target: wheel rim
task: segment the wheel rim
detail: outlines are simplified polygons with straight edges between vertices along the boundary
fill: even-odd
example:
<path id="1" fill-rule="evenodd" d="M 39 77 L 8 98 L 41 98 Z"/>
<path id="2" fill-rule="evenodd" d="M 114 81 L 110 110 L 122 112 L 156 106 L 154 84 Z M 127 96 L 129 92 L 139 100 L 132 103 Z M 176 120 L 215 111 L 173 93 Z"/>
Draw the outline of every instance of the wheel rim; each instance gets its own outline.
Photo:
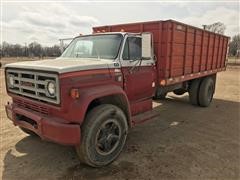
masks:
<path id="1" fill-rule="evenodd" d="M 108 155 L 110 154 L 118 147 L 122 133 L 119 122 L 115 119 L 110 119 L 106 121 L 100 126 L 100 127 L 96 135 L 95 144 L 96 150 L 99 154 L 104 155 Z"/>

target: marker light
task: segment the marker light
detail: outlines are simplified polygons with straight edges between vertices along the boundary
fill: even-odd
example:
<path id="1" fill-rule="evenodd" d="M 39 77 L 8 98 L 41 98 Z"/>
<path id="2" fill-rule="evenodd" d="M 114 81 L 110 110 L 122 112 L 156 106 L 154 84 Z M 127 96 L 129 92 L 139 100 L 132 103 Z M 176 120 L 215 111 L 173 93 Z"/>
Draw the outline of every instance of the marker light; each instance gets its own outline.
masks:
<path id="1" fill-rule="evenodd" d="M 160 83 L 160 85 L 164 86 L 165 84 L 166 86 L 166 81 L 165 80 L 161 80 Z"/>
<path id="2" fill-rule="evenodd" d="M 71 88 L 70 95 L 73 99 L 78 99 L 80 96 L 79 89 L 73 88 L 72 90 Z"/>

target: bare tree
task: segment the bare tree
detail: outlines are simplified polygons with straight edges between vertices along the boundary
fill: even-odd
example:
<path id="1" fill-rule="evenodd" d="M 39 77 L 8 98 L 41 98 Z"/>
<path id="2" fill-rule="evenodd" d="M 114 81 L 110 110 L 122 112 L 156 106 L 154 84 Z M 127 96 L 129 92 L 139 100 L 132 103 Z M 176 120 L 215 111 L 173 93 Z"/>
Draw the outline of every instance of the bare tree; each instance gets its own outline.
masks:
<path id="1" fill-rule="evenodd" d="M 238 35 L 233 36 L 229 44 L 229 54 L 232 56 L 238 56 L 239 58 L 240 54 L 240 34 L 236 34 Z"/>
<path id="2" fill-rule="evenodd" d="M 0 44 L 0 60 L 3 56 L 2 44 Z"/>
<path id="3" fill-rule="evenodd" d="M 226 26 L 222 23 L 221 22 L 217 22 L 209 25 L 203 25 L 203 28 L 206 30 L 220 34 L 224 34 L 225 30 L 226 30 Z"/>
<path id="4" fill-rule="evenodd" d="M 2 54 L 4 57 L 8 57 L 10 52 L 10 44 L 8 44 L 8 43 L 4 41 L 2 44 Z"/>
<path id="5" fill-rule="evenodd" d="M 33 42 L 28 45 L 27 47 L 26 43 L 24 46 L 19 44 L 12 44 L 5 42 L 3 42 L 0 46 L 0 51 L 1 57 L 24 57 L 28 56 L 35 57 L 44 57 L 42 56 L 51 57 L 57 57 L 61 55 L 61 53 L 59 45 L 55 45 L 50 47 L 44 47 L 40 44 L 36 42 Z"/>

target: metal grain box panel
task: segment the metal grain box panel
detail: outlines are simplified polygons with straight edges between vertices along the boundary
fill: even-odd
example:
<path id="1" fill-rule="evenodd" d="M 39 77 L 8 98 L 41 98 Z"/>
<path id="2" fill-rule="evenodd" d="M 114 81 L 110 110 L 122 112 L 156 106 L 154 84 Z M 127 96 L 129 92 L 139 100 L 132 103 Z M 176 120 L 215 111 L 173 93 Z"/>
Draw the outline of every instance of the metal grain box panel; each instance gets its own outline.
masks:
<path id="1" fill-rule="evenodd" d="M 185 24 L 176 21 L 170 20 L 165 21 L 159 21 L 145 22 L 126 24 L 115 25 L 98 27 L 94 27 L 93 30 L 95 32 L 99 31 L 102 32 L 117 32 L 121 31 L 138 33 L 145 32 L 150 32 L 153 34 L 154 48 L 154 53 L 157 58 L 157 75 L 159 82 L 162 80 L 166 80 L 167 84 L 171 84 L 186 80 L 193 79 L 197 76 L 204 76 L 210 73 L 214 73 L 220 71 L 225 70 L 226 64 L 226 57 L 228 45 L 229 37 L 218 34 Z M 175 78 L 179 80 L 170 82 L 169 79 L 171 80 Z"/>

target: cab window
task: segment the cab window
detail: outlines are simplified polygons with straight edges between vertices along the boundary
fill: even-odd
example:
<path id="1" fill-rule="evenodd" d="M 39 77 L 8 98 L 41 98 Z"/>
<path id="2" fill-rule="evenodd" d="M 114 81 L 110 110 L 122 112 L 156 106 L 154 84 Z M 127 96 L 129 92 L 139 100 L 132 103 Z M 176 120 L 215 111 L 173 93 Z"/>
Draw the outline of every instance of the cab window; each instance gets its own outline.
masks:
<path id="1" fill-rule="evenodd" d="M 142 49 L 141 46 L 142 46 L 141 43 L 141 38 L 139 37 L 128 37 L 125 43 L 125 44 L 122 57 L 124 61 L 125 60 L 140 60 L 142 56 L 141 49 Z"/>

